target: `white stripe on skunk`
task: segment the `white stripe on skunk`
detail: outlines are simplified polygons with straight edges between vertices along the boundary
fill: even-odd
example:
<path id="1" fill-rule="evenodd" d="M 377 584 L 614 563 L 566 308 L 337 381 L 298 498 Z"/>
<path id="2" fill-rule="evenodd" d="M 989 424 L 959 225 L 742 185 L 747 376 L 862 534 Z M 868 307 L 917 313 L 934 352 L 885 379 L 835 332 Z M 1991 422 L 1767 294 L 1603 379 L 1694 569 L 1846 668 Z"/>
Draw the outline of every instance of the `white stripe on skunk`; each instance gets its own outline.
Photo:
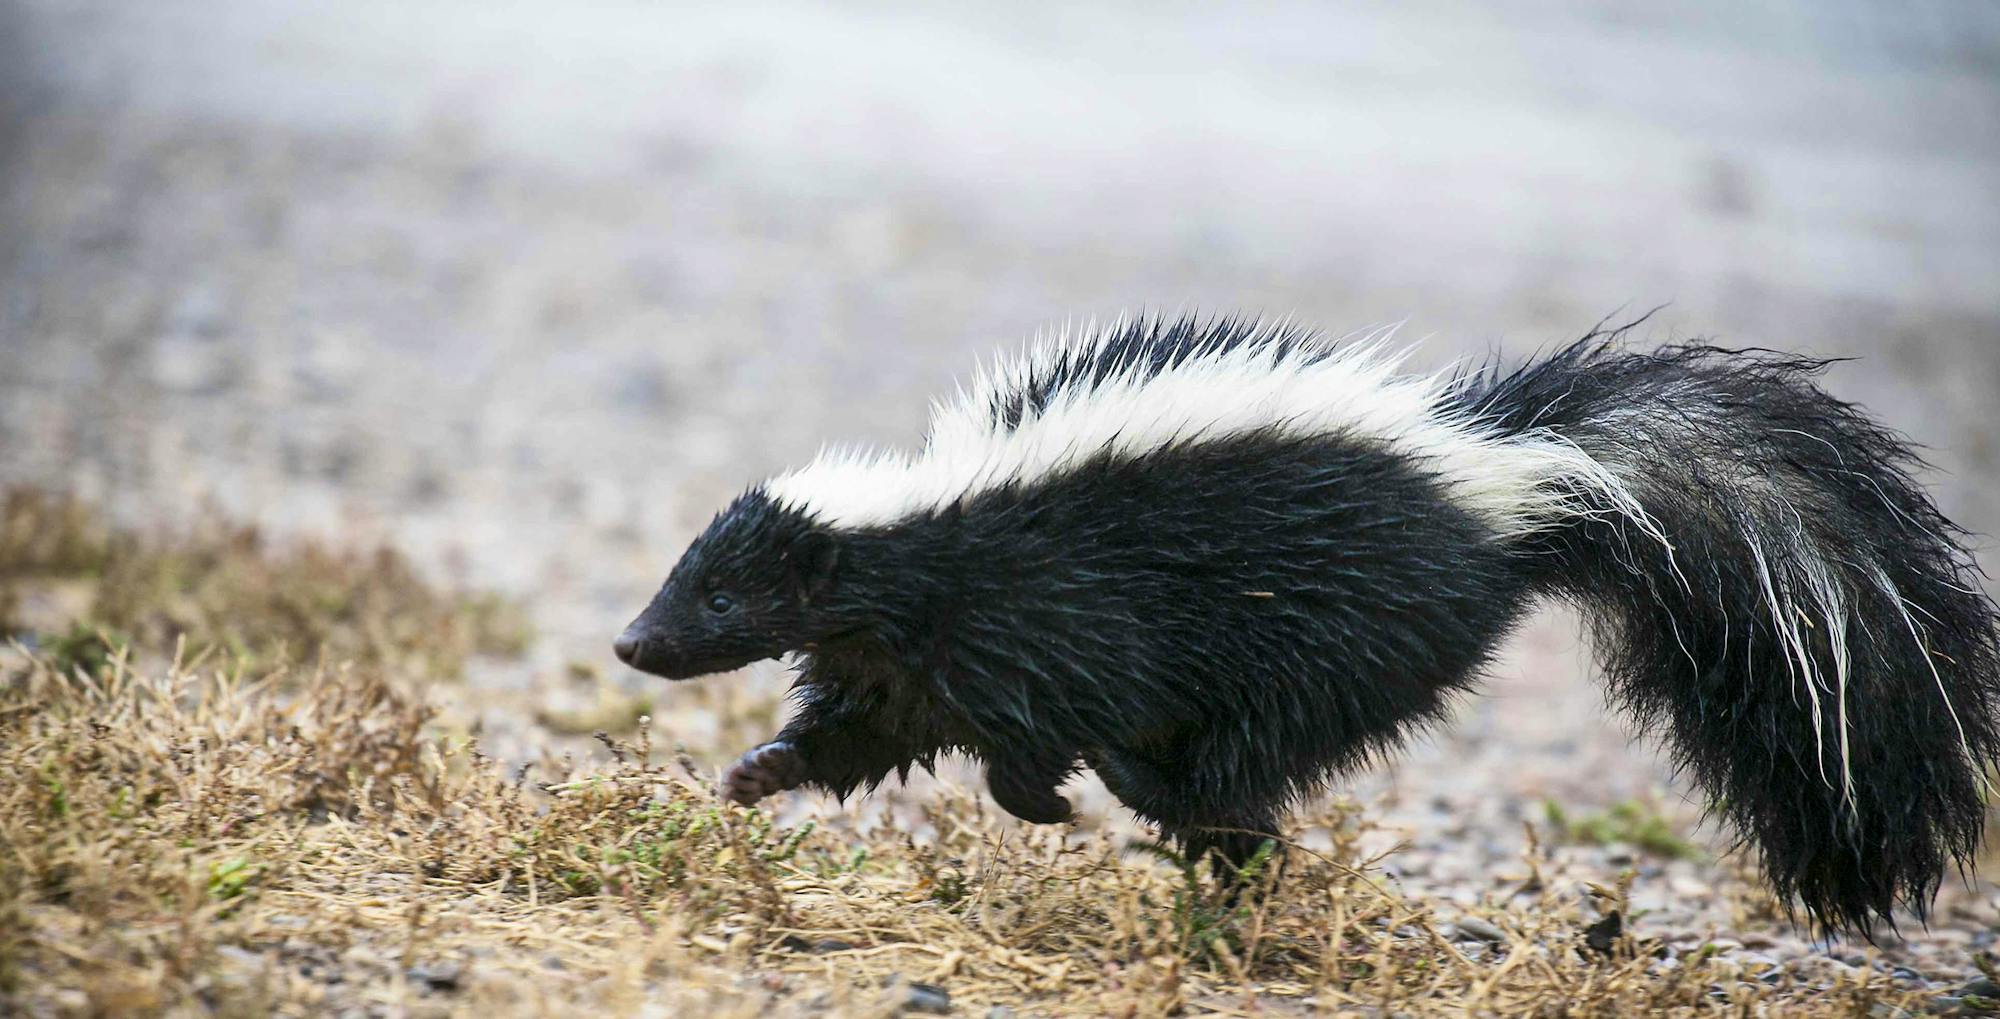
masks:
<path id="1" fill-rule="evenodd" d="M 1138 363 L 1101 380 L 1060 387 L 1047 406 L 1008 429 L 992 414 L 992 402 L 1125 331 L 1122 324 L 1047 339 L 1013 362 L 1002 361 L 949 404 L 935 405 L 927 441 L 918 452 L 829 449 L 808 466 L 767 482 L 766 492 L 834 527 L 880 527 L 1009 484 L 1031 485 L 1099 455 L 1135 458 L 1169 444 L 1215 439 L 1267 429 L 1298 435 L 1338 434 L 1371 439 L 1431 466 L 1462 506 L 1484 518 L 1504 538 L 1532 532 L 1592 510 L 1580 494 L 1592 493 L 1657 541 L 1666 537 L 1622 484 L 1615 470 L 1562 437 L 1542 429 L 1505 437 L 1447 406 L 1459 375 L 1449 371 L 1428 375 L 1397 374 L 1407 352 L 1387 353 L 1388 330 L 1345 343 L 1269 325 L 1256 328 L 1259 338 L 1152 373 Z"/>

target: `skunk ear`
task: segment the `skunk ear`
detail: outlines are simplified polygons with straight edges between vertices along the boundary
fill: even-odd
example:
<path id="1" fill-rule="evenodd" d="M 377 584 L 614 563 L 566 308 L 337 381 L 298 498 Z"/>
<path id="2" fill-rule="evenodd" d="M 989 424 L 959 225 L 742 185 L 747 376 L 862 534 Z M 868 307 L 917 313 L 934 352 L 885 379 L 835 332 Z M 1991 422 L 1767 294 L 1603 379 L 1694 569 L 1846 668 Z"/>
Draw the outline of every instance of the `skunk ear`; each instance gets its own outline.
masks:
<path id="1" fill-rule="evenodd" d="M 793 540 L 787 549 L 786 560 L 791 579 L 805 600 L 809 601 L 825 592 L 833 582 L 839 555 L 838 541 L 826 531 L 812 530 Z"/>

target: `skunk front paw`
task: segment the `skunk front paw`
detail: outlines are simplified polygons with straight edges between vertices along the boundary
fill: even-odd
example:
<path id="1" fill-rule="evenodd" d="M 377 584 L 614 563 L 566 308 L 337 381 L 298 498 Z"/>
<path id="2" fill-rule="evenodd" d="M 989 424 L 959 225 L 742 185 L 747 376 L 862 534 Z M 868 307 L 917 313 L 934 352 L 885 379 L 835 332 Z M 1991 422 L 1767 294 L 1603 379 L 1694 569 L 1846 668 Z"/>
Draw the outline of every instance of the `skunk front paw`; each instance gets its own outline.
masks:
<path id="1" fill-rule="evenodd" d="M 792 744 L 775 740 L 745 752 L 725 773 L 718 792 L 725 799 L 748 807 L 775 793 L 795 788 L 804 783 L 806 766 L 803 757 Z"/>

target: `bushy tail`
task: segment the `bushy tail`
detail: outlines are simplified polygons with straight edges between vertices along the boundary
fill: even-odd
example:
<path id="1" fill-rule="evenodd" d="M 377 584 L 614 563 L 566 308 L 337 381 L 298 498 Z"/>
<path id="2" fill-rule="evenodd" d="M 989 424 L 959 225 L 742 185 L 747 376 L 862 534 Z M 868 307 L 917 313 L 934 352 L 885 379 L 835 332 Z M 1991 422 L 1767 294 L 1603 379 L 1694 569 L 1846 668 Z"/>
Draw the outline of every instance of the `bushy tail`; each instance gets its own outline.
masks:
<path id="1" fill-rule="evenodd" d="M 1824 929 L 1847 928 L 1866 935 L 1900 902 L 1923 918 L 1950 861 L 1965 866 L 1982 836 L 1986 771 L 2000 754 L 2000 641 L 1993 604 L 1958 530 L 1909 475 L 1919 461 L 1904 439 L 1814 385 L 1826 362 L 1689 344 L 1636 353 L 1619 347 L 1617 334 L 1597 333 L 1521 370 L 1469 378 L 1455 395 L 1463 411 L 1509 437 L 1574 444 L 1617 480 L 1615 499 L 1578 486 L 1577 511 L 1561 524 L 1515 540 L 1549 587 L 1584 608 L 1615 695 L 1647 732 L 1661 733 L 1677 764 L 1700 783 L 1718 812 L 1759 849 L 1774 890 Z"/>

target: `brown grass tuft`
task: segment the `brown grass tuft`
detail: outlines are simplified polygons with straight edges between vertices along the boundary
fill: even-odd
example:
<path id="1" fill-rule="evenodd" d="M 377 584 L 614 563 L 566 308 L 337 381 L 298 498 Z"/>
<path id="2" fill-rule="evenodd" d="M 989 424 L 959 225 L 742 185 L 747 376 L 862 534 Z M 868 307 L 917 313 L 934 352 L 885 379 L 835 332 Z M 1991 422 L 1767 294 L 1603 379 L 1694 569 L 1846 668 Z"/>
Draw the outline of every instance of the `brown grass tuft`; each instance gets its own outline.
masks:
<path id="1" fill-rule="evenodd" d="M 402 673 L 435 679 L 456 676 L 471 654 L 517 654 L 528 641 L 523 612 L 501 598 L 442 593 L 422 579 L 407 558 L 387 546 L 359 551 L 307 540 L 276 544 L 256 530 L 207 513 L 183 531 L 143 533 L 112 530 L 77 500 L 32 489 L 15 489 L 0 504 L 0 629 L 19 632 L 75 609 L 74 584 L 88 584 L 79 617 L 54 637 L 75 642 L 130 643 L 165 655 L 184 637 L 196 653 L 218 653 L 252 671 L 322 659 L 388 666 Z M 40 620 L 21 618 L 23 603 L 38 595 L 55 606 Z M 84 664 L 102 666 L 102 649 Z"/>

